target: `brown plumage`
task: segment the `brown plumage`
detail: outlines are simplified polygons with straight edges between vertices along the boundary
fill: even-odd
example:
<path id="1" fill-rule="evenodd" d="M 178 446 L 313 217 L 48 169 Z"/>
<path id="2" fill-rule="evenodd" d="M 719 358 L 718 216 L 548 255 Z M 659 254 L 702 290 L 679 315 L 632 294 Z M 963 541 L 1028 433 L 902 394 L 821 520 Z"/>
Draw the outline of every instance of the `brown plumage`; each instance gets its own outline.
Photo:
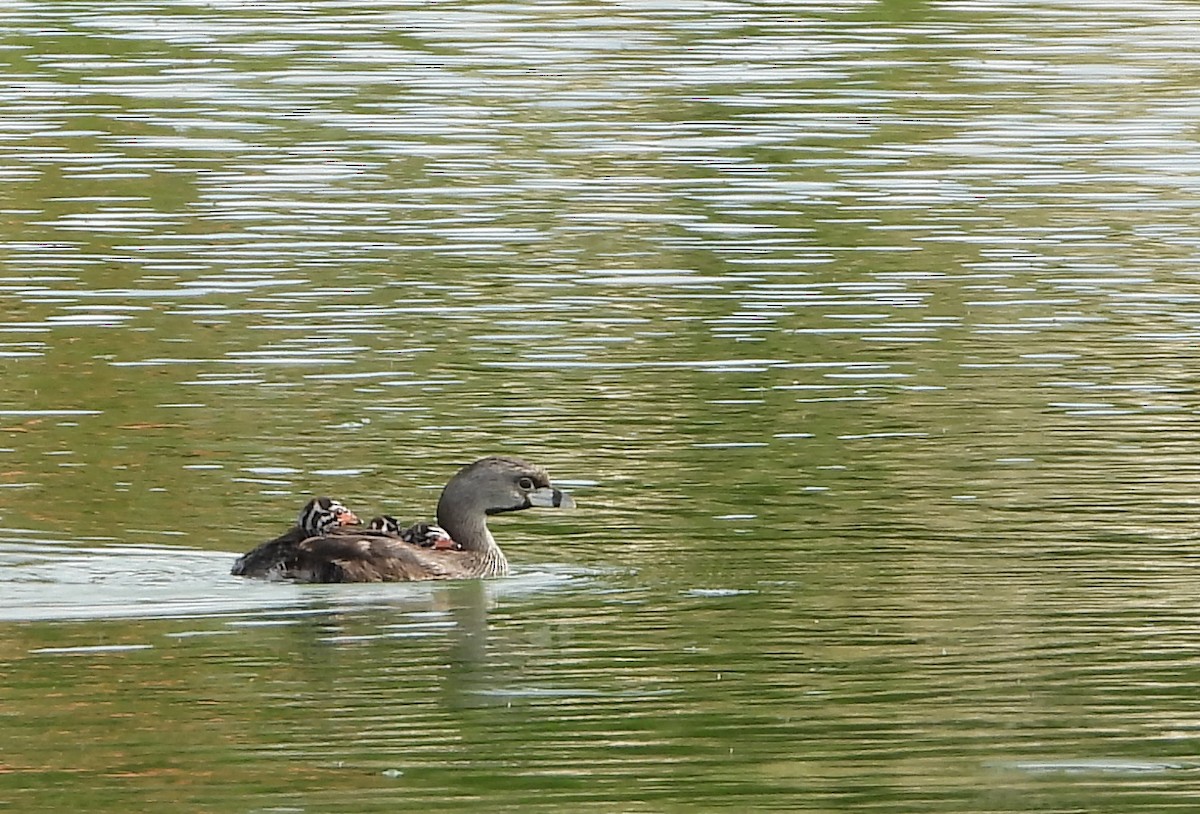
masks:
<path id="1" fill-rule="evenodd" d="M 238 559 L 231 570 L 232 575 L 260 577 L 274 576 L 272 571 L 284 567 L 302 541 L 317 536 L 336 534 L 344 527 L 358 523 L 359 519 L 337 500 L 322 496 L 314 498 L 306 503 L 302 509 L 295 525 L 279 537 L 262 544 Z"/>
<path id="2" fill-rule="evenodd" d="M 300 543 L 287 577 L 302 582 L 324 583 L 412 581 L 432 579 L 462 578 L 468 576 L 464 569 L 470 564 L 464 557 L 465 552 L 421 548 L 399 539 L 373 536 L 337 534 L 311 538 Z"/>
<path id="3" fill-rule="evenodd" d="M 449 534 L 436 525 L 420 522 L 408 527 L 402 527 L 400 523 L 396 518 L 388 515 L 374 517 L 369 521 L 368 529 L 375 531 L 382 531 L 398 537 L 405 542 L 427 548 L 462 550 L 461 546 L 450 538 Z"/>
<path id="4" fill-rule="evenodd" d="M 459 470 L 442 491 L 437 510 L 438 525 L 461 550 L 421 547 L 385 530 L 337 528 L 302 540 L 278 538 L 240 558 L 233 573 L 246 576 L 288 579 L 303 582 L 367 582 L 483 578 L 507 574 L 508 562 L 487 527 L 487 516 L 535 507 L 571 508 L 575 505 L 570 495 L 552 487 L 546 470 L 516 458 L 496 456 L 479 460 Z M 246 560 L 252 561 L 255 568 L 239 567 Z"/>

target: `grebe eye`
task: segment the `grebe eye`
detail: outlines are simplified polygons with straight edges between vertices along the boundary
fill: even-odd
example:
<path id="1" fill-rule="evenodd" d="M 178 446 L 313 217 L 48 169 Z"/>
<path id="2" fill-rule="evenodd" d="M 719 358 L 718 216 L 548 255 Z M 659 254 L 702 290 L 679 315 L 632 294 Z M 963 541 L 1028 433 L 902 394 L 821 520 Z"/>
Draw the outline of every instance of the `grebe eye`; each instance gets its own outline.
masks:
<path id="1" fill-rule="evenodd" d="M 519 488 L 526 491 L 532 491 L 534 488 L 534 484 L 531 478 L 527 477 L 523 477 L 518 480 Z"/>

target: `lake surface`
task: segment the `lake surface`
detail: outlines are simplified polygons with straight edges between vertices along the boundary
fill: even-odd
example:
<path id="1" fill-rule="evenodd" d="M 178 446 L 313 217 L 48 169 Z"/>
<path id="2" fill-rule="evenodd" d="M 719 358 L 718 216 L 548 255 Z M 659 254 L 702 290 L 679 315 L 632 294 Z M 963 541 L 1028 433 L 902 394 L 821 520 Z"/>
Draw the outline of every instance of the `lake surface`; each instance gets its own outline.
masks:
<path id="1" fill-rule="evenodd" d="M 0 630 L 0 809 L 25 812 L 744 811 L 1002 812 L 1191 810 L 1200 791 L 1200 581 L 1194 550 L 1200 503 L 1200 129 L 1200 7 L 1189 3 L 977 2 L 299 2 L 8 1 L 0 56 Z M 334 494 L 360 513 L 430 518 L 441 485 L 462 463 L 497 452 L 541 462 L 580 508 L 493 519 L 515 574 L 489 583 L 324 586 L 248 583 L 227 574 L 235 555 L 284 529 L 310 494 Z"/>

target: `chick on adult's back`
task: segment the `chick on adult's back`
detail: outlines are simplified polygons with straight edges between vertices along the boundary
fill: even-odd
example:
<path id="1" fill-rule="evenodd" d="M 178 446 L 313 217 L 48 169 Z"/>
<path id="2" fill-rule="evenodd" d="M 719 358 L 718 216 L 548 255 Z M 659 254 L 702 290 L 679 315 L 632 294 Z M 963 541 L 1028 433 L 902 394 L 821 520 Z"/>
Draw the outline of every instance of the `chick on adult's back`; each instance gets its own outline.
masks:
<path id="1" fill-rule="evenodd" d="M 265 578 L 277 578 L 284 577 L 299 550 L 300 543 L 307 539 L 332 533 L 338 528 L 359 523 L 359 519 L 339 501 L 323 496 L 314 498 L 304 505 L 295 524 L 284 534 L 259 546 L 236 560 L 231 571 L 232 575 Z"/>
<path id="2" fill-rule="evenodd" d="M 437 522 L 456 546 L 426 548 L 382 531 L 347 532 L 343 530 L 302 540 L 291 549 L 287 561 L 270 574 L 304 582 L 367 582 L 481 578 L 500 576 L 508 573 L 508 562 L 487 526 L 488 516 L 532 508 L 573 508 L 574 502 L 570 495 L 553 487 L 544 468 L 505 455 L 480 459 L 457 472 L 443 489 L 437 508 Z"/>

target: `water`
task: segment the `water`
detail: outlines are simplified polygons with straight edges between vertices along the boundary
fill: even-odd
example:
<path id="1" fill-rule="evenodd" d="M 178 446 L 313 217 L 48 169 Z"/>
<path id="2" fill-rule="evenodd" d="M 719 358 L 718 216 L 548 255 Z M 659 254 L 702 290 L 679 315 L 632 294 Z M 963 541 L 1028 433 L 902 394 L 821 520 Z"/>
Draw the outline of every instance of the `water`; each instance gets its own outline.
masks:
<path id="1" fill-rule="evenodd" d="M 1191 4 L 761 3 L 179 3 L 9 2 L 0 55 L 0 445 L 0 807 L 21 811 L 697 811 L 1148 811 L 1190 807 L 1198 782 L 1194 572 L 1198 209 L 1199 12 Z M 359 513 L 427 517 L 456 466 L 488 453 L 518 454 L 546 465 L 581 508 L 494 520 L 516 574 L 487 584 L 350 586 L 253 585 L 227 575 L 234 556 L 284 527 L 311 493 L 335 494 Z"/>

